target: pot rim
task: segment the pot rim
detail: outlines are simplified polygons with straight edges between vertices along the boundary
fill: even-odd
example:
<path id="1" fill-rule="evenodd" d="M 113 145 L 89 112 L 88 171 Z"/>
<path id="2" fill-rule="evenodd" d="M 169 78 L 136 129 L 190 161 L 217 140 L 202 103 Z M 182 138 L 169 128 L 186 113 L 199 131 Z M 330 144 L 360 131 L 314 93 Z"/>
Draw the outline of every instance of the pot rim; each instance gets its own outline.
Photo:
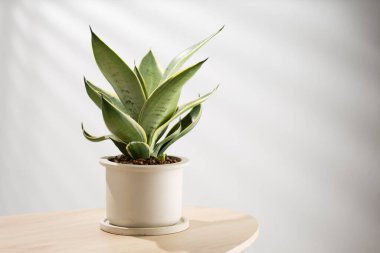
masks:
<path id="1" fill-rule="evenodd" d="M 103 156 L 105 157 L 101 157 L 99 163 L 108 169 L 108 168 L 124 170 L 131 170 L 143 172 L 152 171 L 152 170 L 157 171 L 170 170 L 175 169 L 182 168 L 188 165 L 189 163 L 189 159 L 185 157 L 179 156 L 172 156 L 180 159 L 180 161 L 175 163 L 169 164 L 148 165 L 126 164 L 117 163 L 109 161 L 108 158 L 112 157 L 114 156 Z"/>

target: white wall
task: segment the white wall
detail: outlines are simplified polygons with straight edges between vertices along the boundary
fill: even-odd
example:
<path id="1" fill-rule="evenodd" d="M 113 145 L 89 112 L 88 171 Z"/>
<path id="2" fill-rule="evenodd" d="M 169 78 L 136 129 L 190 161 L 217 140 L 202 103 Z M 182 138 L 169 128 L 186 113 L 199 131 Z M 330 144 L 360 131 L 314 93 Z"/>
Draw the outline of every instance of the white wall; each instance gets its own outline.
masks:
<path id="1" fill-rule="evenodd" d="M 226 24 L 225 30 L 193 58 L 191 63 L 209 56 L 209 60 L 186 88 L 184 100 L 193 98 L 221 83 L 220 91 L 205 104 L 203 117 L 194 132 L 173 146 L 171 153 L 191 157 L 192 163 L 185 176 L 185 204 L 202 205 L 235 209 L 256 215 L 261 225 L 261 236 L 252 248 L 252 252 L 380 252 L 380 246 L 380 133 L 380 2 L 328 1 L 313 2 L 299 1 L 111 1 L 91 0 L 84 1 L 12 0 L 0 2 L 0 82 L 1 88 L 0 111 L 0 215 L 104 206 L 104 173 L 97 161 L 98 157 L 118 152 L 111 143 L 91 144 L 82 137 L 80 126 L 81 120 L 93 133 L 106 133 L 99 111 L 87 97 L 82 80 L 83 75 L 101 87 L 108 87 L 91 54 L 89 25 L 130 64 L 139 59 L 151 47 L 164 66 L 178 52 Z"/>

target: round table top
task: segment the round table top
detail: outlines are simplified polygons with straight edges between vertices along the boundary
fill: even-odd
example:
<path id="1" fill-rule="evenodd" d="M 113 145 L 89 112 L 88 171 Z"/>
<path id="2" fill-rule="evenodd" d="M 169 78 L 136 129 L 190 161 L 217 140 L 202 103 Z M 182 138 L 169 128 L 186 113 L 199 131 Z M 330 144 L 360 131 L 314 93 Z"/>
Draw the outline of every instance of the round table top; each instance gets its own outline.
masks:
<path id="1" fill-rule="evenodd" d="M 7 216 L 0 217 L 0 252 L 16 253 L 21 252 L 61 252 L 124 253 L 131 252 L 135 253 L 186 252 L 205 252 L 209 253 L 218 252 L 241 252 L 248 248 L 255 240 L 258 235 L 259 227 L 255 218 L 249 215 L 225 209 L 200 207 L 184 208 L 184 215 L 190 219 L 190 227 L 185 231 L 173 234 L 158 236 L 125 236 L 115 235 L 104 232 L 99 229 L 99 222 L 105 215 L 105 209 L 92 209 L 73 211 Z"/>

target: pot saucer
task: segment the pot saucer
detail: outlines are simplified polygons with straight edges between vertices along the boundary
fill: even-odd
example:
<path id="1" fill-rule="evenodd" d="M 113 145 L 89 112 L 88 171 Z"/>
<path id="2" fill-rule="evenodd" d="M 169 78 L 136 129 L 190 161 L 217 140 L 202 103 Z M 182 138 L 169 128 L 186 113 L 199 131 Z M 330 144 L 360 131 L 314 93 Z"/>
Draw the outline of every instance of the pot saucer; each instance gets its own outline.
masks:
<path id="1" fill-rule="evenodd" d="M 113 225 L 109 223 L 108 219 L 104 219 L 100 221 L 100 229 L 106 232 L 119 235 L 132 236 L 152 236 L 170 234 L 180 232 L 185 230 L 190 227 L 189 226 L 189 219 L 185 217 L 182 217 L 179 222 L 173 225 L 160 227 L 146 228 L 130 228 Z"/>

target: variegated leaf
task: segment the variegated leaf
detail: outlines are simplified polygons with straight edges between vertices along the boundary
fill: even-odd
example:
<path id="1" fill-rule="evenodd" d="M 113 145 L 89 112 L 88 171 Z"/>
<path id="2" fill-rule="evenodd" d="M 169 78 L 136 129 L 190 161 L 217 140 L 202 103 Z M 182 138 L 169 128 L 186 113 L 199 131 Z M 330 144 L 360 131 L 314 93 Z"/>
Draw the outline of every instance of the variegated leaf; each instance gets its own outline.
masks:
<path id="1" fill-rule="evenodd" d="M 92 135 L 87 132 L 84 128 L 83 123 L 81 125 L 83 134 L 86 139 L 93 142 L 98 142 L 110 139 L 115 145 L 123 154 L 128 155 L 129 155 L 126 149 L 126 143 L 124 143 L 115 136 L 113 135 L 95 136 Z"/>
<path id="2" fill-rule="evenodd" d="M 142 142 L 130 142 L 126 147 L 128 154 L 134 159 L 147 159 L 149 158 L 151 153 L 150 150 L 149 146 L 146 143 Z"/>
<path id="3" fill-rule="evenodd" d="M 196 106 L 188 113 L 188 114 L 175 125 L 173 127 L 174 129 L 179 126 L 180 127 L 180 131 L 179 132 L 176 130 L 171 134 L 172 138 L 163 145 L 160 148 L 159 153 L 158 151 L 158 156 L 162 154 L 166 151 L 168 147 L 192 130 L 200 120 L 202 109 L 201 111 L 201 106 L 200 104 Z"/>
<path id="4" fill-rule="evenodd" d="M 146 135 L 143 129 L 133 118 L 119 110 L 103 97 L 102 100 L 102 108 L 103 118 L 105 122 L 107 127 L 113 134 L 124 142 L 127 143 L 134 141 L 138 141 L 145 142 L 147 141 Z"/>
<path id="5" fill-rule="evenodd" d="M 211 35 L 205 39 L 186 49 L 177 55 L 169 64 L 165 70 L 164 74 L 163 74 L 161 82 L 165 81 L 167 79 L 172 75 L 176 73 L 191 56 L 196 52 L 204 45 L 222 30 L 223 30 L 224 26 L 223 26 L 216 32 Z"/>
<path id="6" fill-rule="evenodd" d="M 184 104 L 180 106 L 172 116 L 172 117 L 159 127 L 156 129 L 151 138 L 151 139 L 150 143 L 154 144 L 157 140 L 159 134 L 173 121 L 187 111 L 202 103 L 210 96 L 216 91 L 219 86 L 218 85 L 215 89 L 208 93 L 194 100 Z"/>
<path id="7" fill-rule="evenodd" d="M 154 156 L 158 156 L 158 154 L 162 146 L 169 142 L 178 135 L 181 131 L 181 125 L 179 121 L 178 123 L 174 125 L 168 133 L 166 137 L 161 141 L 157 143 L 154 147 Z"/>
<path id="8" fill-rule="evenodd" d="M 112 86 L 120 99 L 127 109 L 128 113 L 132 118 L 137 119 L 140 111 L 146 100 L 143 90 L 136 75 L 122 59 L 110 48 L 91 30 L 92 36 L 92 46 L 95 59 L 99 68 L 105 77 Z"/>
<path id="9" fill-rule="evenodd" d="M 151 50 L 144 56 L 144 57 L 141 62 L 138 69 L 144 79 L 146 92 L 146 97 L 148 98 L 159 85 L 162 77 L 162 71 Z"/>
<path id="10" fill-rule="evenodd" d="M 144 79 L 139 70 L 135 65 L 134 67 L 134 71 L 136 75 L 137 76 L 141 86 L 143 88 L 144 94 L 146 98 L 148 97 L 147 94 L 146 85 Z"/>
<path id="11" fill-rule="evenodd" d="M 98 87 L 94 85 L 89 81 L 85 79 L 84 78 L 85 87 L 88 95 L 95 104 L 101 109 L 101 101 L 102 103 L 101 97 L 103 96 L 107 99 L 117 108 L 125 113 L 128 113 L 125 107 L 115 93 L 109 92 Z"/>
<path id="12" fill-rule="evenodd" d="M 141 112 L 139 119 L 140 124 L 148 135 L 148 137 L 161 125 L 169 119 L 176 110 L 177 104 L 179 99 L 180 91 L 185 83 L 193 76 L 202 65 L 206 61 L 202 61 L 186 69 L 174 76 L 169 79 L 164 83 L 157 88 L 154 92 L 148 99 L 145 104 Z"/>

